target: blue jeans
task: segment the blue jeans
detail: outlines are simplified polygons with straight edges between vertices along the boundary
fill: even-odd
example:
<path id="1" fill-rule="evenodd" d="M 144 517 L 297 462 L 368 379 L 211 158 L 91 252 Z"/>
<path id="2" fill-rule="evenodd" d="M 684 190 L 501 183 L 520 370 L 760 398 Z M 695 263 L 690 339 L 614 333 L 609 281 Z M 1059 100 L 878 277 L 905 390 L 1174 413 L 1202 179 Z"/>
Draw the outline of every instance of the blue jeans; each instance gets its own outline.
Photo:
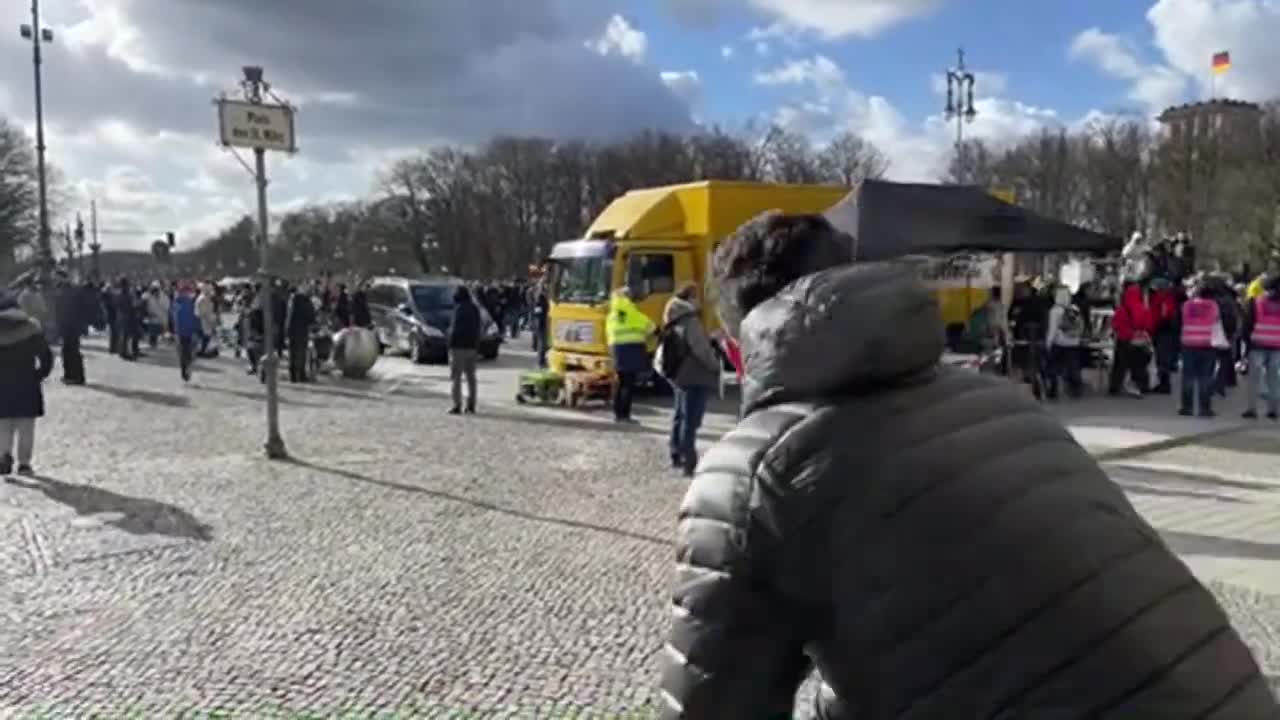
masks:
<path id="1" fill-rule="evenodd" d="M 1280 408 L 1280 349 L 1255 348 L 1249 352 L 1250 371 L 1247 377 L 1247 410 L 1256 411 L 1260 383 L 1266 394 L 1267 411 L 1275 415 Z"/>
<path id="2" fill-rule="evenodd" d="M 1181 411 L 1195 411 L 1203 415 L 1211 411 L 1211 400 L 1215 387 L 1215 373 L 1218 354 L 1216 350 L 1211 348 L 1184 348 L 1182 352 L 1181 397 Z"/>
<path id="3" fill-rule="evenodd" d="M 687 471 L 692 471 L 697 463 L 697 452 L 696 445 L 697 433 L 703 421 L 710 394 L 710 388 L 699 386 L 675 387 L 674 396 L 674 408 L 670 438 L 670 452 L 673 463 L 678 464 Z"/>

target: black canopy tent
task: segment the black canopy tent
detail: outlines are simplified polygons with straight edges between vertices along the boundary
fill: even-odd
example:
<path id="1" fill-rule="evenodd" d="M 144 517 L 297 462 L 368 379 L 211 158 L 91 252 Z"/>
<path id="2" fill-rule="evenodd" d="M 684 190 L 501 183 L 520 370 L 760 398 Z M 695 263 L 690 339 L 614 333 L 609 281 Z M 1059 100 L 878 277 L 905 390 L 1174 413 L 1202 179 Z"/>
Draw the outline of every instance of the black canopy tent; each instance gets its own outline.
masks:
<path id="1" fill-rule="evenodd" d="M 978 252 L 1058 253 L 1063 252 L 1105 254 L 1121 251 L 1122 240 L 1045 217 L 1024 208 L 1004 202 L 981 188 L 968 186 L 897 183 L 877 180 L 866 180 L 825 213 L 832 225 L 854 237 L 855 258 L 860 261 L 877 261 L 909 255 Z"/>

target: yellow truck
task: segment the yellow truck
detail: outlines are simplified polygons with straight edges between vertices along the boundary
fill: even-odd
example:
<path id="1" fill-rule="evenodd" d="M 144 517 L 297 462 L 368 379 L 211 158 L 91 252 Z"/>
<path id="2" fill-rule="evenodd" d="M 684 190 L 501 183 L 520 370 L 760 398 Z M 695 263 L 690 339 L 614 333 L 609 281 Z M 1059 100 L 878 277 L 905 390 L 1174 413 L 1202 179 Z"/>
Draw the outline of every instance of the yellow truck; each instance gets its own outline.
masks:
<path id="1" fill-rule="evenodd" d="M 704 322 L 710 331 L 720 327 L 714 308 L 716 290 L 710 281 L 710 259 L 719 242 L 753 216 L 770 209 L 793 213 L 820 213 L 831 207 L 850 191 L 842 186 L 792 185 L 712 180 L 631 191 L 615 199 L 595 220 L 581 239 L 556 243 L 550 253 L 550 348 L 547 364 L 558 374 L 576 370 L 611 371 L 611 362 L 604 327 L 609 300 L 614 288 L 631 287 L 635 304 L 658 325 L 667 301 L 680 286 L 691 282 L 702 288 Z"/>

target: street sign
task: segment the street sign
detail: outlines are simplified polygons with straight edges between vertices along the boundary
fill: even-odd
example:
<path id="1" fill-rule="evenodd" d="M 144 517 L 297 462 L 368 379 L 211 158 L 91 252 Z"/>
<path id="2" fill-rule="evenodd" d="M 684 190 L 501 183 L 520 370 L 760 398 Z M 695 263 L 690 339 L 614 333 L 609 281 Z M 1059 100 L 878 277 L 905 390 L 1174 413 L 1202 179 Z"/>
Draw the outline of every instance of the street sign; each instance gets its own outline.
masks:
<path id="1" fill-rule="evenodd" d="M 292 153 L 296 151 L 293 108 L 283 105 L 272 105 L 226 99 L 217 99 L 221 143 L 225 146 L 230 146 L 279 151 Z"/>

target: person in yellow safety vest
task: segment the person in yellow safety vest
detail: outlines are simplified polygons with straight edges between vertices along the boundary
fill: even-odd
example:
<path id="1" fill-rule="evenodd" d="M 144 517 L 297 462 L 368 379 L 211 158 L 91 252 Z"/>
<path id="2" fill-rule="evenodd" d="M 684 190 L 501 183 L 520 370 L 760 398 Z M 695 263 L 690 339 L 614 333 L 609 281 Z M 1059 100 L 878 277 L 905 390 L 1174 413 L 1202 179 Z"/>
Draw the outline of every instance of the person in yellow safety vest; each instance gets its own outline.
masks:
<path id="1" fill-rule="evenodd" d="M 1246 419 L 1257 419 L 1257 402 L 1260 381 L 1266 390 L 1267 418 L 1277 421 L 1277 412 L 1280 408 L 1280 278 L 1271 278 L 1265 284 L 1265 293 L 1247 303 L 1243 328 L 1250 368 L 1247 381 L 1247 408 L 1243 414 Z"/>
<path id="2" fill-rule="evenodd" d="M 1199 417 L 1213 417 L 1211 402 L 1213 392 L 1217 357 L 1216 347 L 1226 342 L 1218 303 L 1206 296 L 1202 278 L 1194 278 L 1188 282 L 1190 298 L 1183 304 L 1181 312 L 1181 339 L 1182 355 L 1181 402 L 1178 415 L 1191 416 L 1194 398 Z"/>
<path id="3" fill-rule="evenodd" d="M 1246 292 L 1246 297 L 1248 301 L 1253 301 L 1263 296 L 1265 291 L 1267 282 L 1271 279 L 1280 277 L 1280 253 L 1273 253 L 1270 259 L 1267 271 L 1260 274 L 1251 281 L 1248 286 Z"/>
<path id="4" fill-rule="evenodd" d="M 612 358 L 617 379 L 614 390 L 613 407 L 616 422 L 627 423 L 635 422 L 631 417 L 632 399 L 638 375 L 649 366 L 648 341 L 656 329 L 653 321 L 634 304 L 628 287 L 617 289 L 612 295 L 606 320 L 606 337 Z"/>

